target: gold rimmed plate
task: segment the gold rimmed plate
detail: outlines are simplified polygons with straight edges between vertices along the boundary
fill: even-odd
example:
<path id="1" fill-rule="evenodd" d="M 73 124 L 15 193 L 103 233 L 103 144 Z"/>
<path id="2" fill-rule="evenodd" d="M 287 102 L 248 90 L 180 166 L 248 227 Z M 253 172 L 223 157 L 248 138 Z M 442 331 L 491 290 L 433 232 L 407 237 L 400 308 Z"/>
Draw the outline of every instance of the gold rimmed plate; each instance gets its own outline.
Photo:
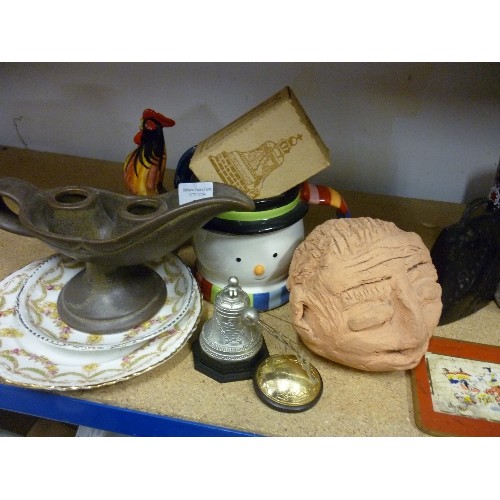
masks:
<path id="1" fill-rule="evenodd" d="M 10 383 L 32 388 L 63 391 L 95 388 L 127 380 L 155 368 L 176 354 L 186 344 L 199 323 L 202 307 L 201 295 L 197 286 L 186 312 L 182 318 L 170 328 L 152 339 L 130 346 L 105 350 L 80 351 L 63 348 L 42 341 L 26 329 L 18 318 L 17 305 L 19 292 L 31 274 L 40 262 L 31 264 L 12 274 L 0 282 L 0 378 Z"/>
<path id="2" fill-rule="evenodd" d="M 70 279 L 84 268 L 84 264 L 59 254 L 57 254 L 40 263 L 26 281 L 18 297 L 18 305 L 19 319 L 30 332 L 42 341 L 65 348 L 79 350 L 102 350 L 119 348 L 133 345 L 150 339 L 168 330 L 180 320 L 186 312 L 192 299 L 196 284 L 190 271 L 176 255 L 168 254 L 162 261 L 149 264 L 164 280 L 167 293 L 167 297 L 161 309 L 150 319 L 135 327 L 122 332 L 102 334 L 98 332 L 86 333 L 70 327 L 60 318 L 57 308 L 57 302 L 60 291 Z"/>

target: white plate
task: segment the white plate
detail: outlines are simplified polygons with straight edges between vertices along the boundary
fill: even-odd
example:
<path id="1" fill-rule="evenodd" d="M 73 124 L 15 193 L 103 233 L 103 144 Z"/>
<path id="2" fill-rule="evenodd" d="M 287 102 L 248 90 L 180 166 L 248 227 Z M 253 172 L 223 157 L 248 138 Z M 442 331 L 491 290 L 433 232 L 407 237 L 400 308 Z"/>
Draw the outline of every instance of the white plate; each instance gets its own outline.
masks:
<path id="1" fill-rule="evenodd" d="M 74 351 L 41 341 L 30 332 L 25 329 L 19 319 L 16 305 L 19 293 L 28 278 L 41 262 L 31 264 L 12 274 L 0 282 L 0 377 L 13 384 L 40 389 L 64 391 L 69 390 L 89 389 L 112 384 L 132 378 L 154 368 L 176 354 L 187 342 L 198 324 L 201 315 L 202 301 L 198 287 L 196 287 L 191 301 L 182 319 L 168 330 L 157 336 L 140 344 L 114 349 L 94 351 Z"/>
<path id="2" fill-rule="evenodd" d="M 58 346 L 81 350 L 92 350 L 111 349 L 128 346 L 147 340 L 168 330 L 180 320 L 186 312 L 194 292 L 197 287 L 190 271 L 176 255 L 169 254 L 160 262 L 149 265 L 164 279 L 167 290 L 167 297 L 164 305 L 151 319 L 129 330 L 111 334 L 87 333 L 71 328 L 61 319 L 57 311 L 57 300 L 62 287 L 74 276 L 84 268 L 84 264 L 64 256 L 57 254 L 40 263 L 28 279 L 19 294 L 18 301 L 19 318 L 25 327 L 41 340 Z"/>

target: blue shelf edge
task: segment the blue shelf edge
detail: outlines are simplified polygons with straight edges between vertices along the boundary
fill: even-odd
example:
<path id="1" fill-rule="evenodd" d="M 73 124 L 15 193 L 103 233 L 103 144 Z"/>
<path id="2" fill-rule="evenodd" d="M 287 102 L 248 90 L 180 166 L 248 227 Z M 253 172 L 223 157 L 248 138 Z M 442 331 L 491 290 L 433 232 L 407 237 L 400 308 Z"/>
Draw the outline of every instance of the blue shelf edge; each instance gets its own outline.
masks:
<path id="1" fill-rule="evenodd" d="M 32 389 L 0 383 L 0 408 L 14 412 L 21 413 L 75 425 L 79 425 L 136 437 L 235 437 L 258 436 L 258 434 L 251 433 L 165 416 L 99 403 L 67 396 L 56 392 Z"/>

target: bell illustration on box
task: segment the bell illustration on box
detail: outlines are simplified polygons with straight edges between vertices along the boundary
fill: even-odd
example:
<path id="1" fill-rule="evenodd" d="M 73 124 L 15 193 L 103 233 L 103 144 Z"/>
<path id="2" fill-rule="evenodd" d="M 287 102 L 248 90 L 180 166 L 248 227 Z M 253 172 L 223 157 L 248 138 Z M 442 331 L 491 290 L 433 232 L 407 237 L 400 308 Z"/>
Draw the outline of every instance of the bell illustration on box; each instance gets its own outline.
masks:
<path id="1" fill-rule="evenodd" d="M 245 321 L 243 314 L 251 304 L 248 295 L 239 285 L 238 278 L 233 276 L 228 279 L 228 285 L 220 291 L 214 302 L 214 315 L 203 326 L 199 338 L 193 345 L 193 353 L 196 369 L 201 372 L 220 382 L 226 382 L 240 380 L 251 379 L 257 365 L 268 356 L 268 351 L 261 333 L 257 325 Z"/>
<path id="2" fill-rule="evenodd" d="M 209 155 L 209 159 L 217 173 L 225 184 L 234 185 L 253 198 L 258 198 L 264 181 L 273 171 L 283 164 L 285 155 L 303 138 L 299 133 L 298 135 L 281 139 L 278 143 L 271 141 L 266 141 L 255 149 L 250 151 L 223 151 L 216 155 Z"/>

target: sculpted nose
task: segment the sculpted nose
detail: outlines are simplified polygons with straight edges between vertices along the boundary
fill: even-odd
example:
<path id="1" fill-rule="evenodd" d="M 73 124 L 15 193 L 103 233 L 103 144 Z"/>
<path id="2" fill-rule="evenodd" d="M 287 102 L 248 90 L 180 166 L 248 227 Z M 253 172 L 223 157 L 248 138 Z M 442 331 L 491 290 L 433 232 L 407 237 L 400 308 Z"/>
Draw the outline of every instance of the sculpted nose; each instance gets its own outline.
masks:
<path id="1" fill-rule="evenodd" d="M 259 264 L 255 266 L 253 271 L 256 276 L 261 276 L 264 274 L 265 270 L 264 266 L 260 264 Z"/>

